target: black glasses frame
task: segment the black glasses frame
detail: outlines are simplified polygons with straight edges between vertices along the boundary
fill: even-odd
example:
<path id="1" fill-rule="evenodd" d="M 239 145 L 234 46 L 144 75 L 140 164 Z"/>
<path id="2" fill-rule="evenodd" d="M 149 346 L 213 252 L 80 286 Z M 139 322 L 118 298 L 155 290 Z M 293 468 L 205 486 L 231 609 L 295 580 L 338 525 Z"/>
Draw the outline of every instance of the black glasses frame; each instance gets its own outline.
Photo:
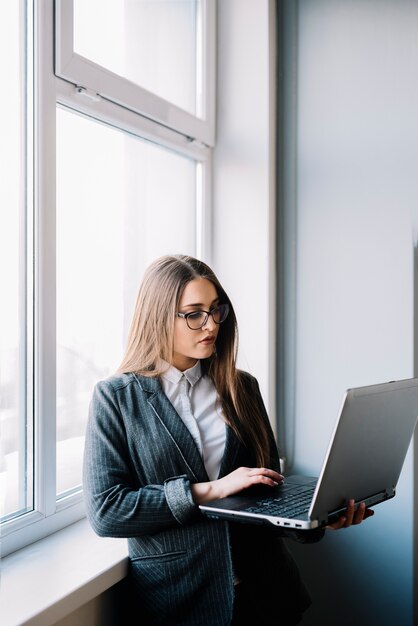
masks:
<path id="1" fill-rule="evenodd" d="M 184 313 L 176 312 L 177 317 L 185 319 L 187 324 L 188 328 L 192 330 L 200 330 L 207 322 L 210 314 L 215 324 L 219 325 L 224 322 L 228 315 L 230 310 L 228 304 L 220 304 L 215 307 L 209 311 L 202 310 L 192 311 L 188 313 Z M 205 313 L 206 317 L 200 326 L 196 328 L 192 328 L 189 323 L 188 318 L 192 315 L 196 315 L 196 313 Z M 217 322 L 214 317 L 214 312 L 220 309 L 226 309 L 225 317 L 221 321 Z"/>

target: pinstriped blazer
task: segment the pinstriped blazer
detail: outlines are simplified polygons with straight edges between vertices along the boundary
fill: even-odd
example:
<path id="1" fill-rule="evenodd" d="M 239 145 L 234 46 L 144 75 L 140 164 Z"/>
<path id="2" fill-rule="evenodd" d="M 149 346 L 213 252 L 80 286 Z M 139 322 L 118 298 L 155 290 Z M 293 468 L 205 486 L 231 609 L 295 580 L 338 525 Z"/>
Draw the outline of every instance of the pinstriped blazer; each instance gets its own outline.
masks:
<path id="1" fill-rule="evenodd" d="M 125 374 L 100 381 L 95 387 L 90 405 L 84 455 L 83 481 L 87 516 L 95 532 L 100 536 L 127 537 L 130 561 L 130 576 L 139 613 L 138 625 L 225 626 L 231 622 L 234 595 L 233 566 L 246 580 L 254 580 L 254 593 L 261 598 L 264 606 L 279 618 L 294 620 L 311 603 L 296 568 L 278 531 L 260 527 L 205 519 L 192 499 L 190 484 L 209 480 L 198 449 L 190 433 L 164 393 L 158 379 Z M 240 443 L 233 431 L 227 426 L 226 445 L 219 476 L 224 476 L 240 466 L 255 466 L 254 453 Z M 277 450 L 256 379 L 245 373 L 248 391 L 258 397 L 270 435 L 272 447 L 271 468 L 280 468 Z M 317 541 L 322 535 L 317 533 L 300 535 L 289 533 L 294 539 Z"/>

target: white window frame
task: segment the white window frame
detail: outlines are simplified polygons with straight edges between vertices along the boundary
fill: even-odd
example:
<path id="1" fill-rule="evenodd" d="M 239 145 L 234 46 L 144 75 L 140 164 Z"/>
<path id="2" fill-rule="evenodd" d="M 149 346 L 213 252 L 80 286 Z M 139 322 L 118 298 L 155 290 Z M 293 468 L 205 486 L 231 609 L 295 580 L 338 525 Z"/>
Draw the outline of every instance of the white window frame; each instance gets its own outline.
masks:
<path id="1" fill-rule="evenodd" d="M 85 513 L 82 491 L 57 501 L 56 492 L 56 309 L 56 106 L 60 105 L 141 138 L 176 151 L 183 156 L 193 158 L 197 164 L 197 203 L 196 238 L 197 256 L 211 264 L 211 208 L 212 150 L 202 139 L 203 134 L 190 135 L 191 128 L 179 130 L 183 122 L 170 127 L 153 119 L 151 115 L 142 115 L 107 98 L 91 97 L 66 80 L 56 76 L 54 72 L 54 0 L 32 0 L 34 7 L 34 113 L 34 162 L 33 183 L 35 280 L 34 285 L 34 346 L 33 391 L 35 479 L 34 484 L 34 510 L 4 523 L 1 528 L 3 557 L 84 517 Z M 211 7 L 211 21 L 214 20 L 214 0 L 208 0 Z M 68 1 L 56 0 L 56 6 L 62 8 Z M 195 126 L 195 131 L 204 126 L 204 122 Z M 209 56 L 215 56 L 211 49 Z M 210 40 L 215 45 L 214 37 Z"/>
<path id="2" fill-rule="evenodd" d="M 73 46 L 74 38 L 74 0 L 56 0 L 56 31 L 57 35 L 55 43 L 55 72 L 57 76 L 68 81 L 92 97 L 106 98 L 165 126 L 175 129 L 192 140 L 197 140 L 213 148 L 215 139 L 215 12 L 216 0 L 202 0 L 202 14 L 200 19 L 203 43 L 202 74 L 203 90 L 202 117 L 195 116 L 145 89 L 74 52 Z"/>

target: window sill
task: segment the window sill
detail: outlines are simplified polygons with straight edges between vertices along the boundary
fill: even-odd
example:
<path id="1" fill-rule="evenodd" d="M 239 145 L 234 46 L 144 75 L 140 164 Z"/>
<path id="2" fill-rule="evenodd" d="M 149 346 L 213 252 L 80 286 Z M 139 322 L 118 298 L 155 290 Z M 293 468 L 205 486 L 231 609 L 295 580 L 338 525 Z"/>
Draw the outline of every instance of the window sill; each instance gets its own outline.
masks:
<path id="1" fill-rule="evenodd" d="M 0 597 L 1 626 L 50 626 L 88 602 L 125 577 L 127 572 L 128 556 L 126 539 L 99 538 L 94 533 L 85 518 L 2 559 Z"/>

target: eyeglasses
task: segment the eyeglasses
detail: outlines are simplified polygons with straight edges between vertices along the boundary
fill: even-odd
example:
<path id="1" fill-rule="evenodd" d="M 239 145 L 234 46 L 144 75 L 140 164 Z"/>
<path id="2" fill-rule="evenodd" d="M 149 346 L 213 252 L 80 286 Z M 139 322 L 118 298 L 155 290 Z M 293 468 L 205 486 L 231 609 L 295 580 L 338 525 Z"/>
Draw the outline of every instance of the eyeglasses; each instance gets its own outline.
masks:
<path id="1" fill-rule="evenodd" d="M 206 324 L 210 314 L 213 320 L 216 324 L 221 324 L 227 318 L 229 311 L 229 304 L 221 304 L 208 311 L 199 310 L 187 313 L 176 312 L 177 317 L 184 318 L 186 321 L 188 327 L 192 330 L 199 330 Z"/>

